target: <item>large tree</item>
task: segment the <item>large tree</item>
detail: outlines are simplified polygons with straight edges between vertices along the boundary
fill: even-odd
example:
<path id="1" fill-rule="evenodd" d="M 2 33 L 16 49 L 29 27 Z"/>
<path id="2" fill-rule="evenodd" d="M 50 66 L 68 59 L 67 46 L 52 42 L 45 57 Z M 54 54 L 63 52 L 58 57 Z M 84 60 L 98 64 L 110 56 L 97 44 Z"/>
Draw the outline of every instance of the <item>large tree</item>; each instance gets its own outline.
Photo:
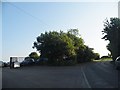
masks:
<path id="1" fill-rule="evenodd" d="M 107 49 L 111 52 L 113 60 L 115 60 L 118 55 L 119 57 L 120 53 L 120 38 L 119 40 L 120 36 L 120 19 L 118 18 L 110 18 L 110 21 L 108 20 L 107 19 L 104 23 L 104 30 L 102 31 L 104 35 L 104 36 L 105 37 L 101 38 L 109 41 L 109 44 L 107 45 Z"/>
<path id="2" fill-rule="evenodd" d="M 52 32 L 45 32 L 45 34 L 42 33 L 41 35 L 37 37 L 37 42 L 34 42 L 34 47 L 41 53 L 41 57 L 45 57 L 48 58 L 49 63 L 55 63 L 57 60 L 58 62 L 63 60 L 65 58 L 72 58 L 75 54 L 74 47 L 72 43 L 72 41 L 65 33 L 61 32 L 59 33 L 55 31 Z"/>
<path id="3" fill-rule="evenodd" d="M 69 29 L 71 30 L 67 30 L 69 31 L 65 33 L 63 31 L 57 32 L 55 31 L 51 32 L 51 31 L 49 32 L 41 33 L 41 35 L 37 37 L 37 41 L 33 43 L 35 44 L 34 45 L 33 47 L 37 49 L 40 53 L 42 58 L 43 57 L 48 58 L 48 62 L 51 63 L 60 63 L 68 60 L 72 60 L 72 63 L 76 63 L 76 61 L 81 62 L 87 61 L 91 61 L 91 59 L 94 59 L 94 54 L 93 49 L 88 47 L 89 46 L 84 45 L 84 41 L 81 36 L 80 36 L 78 32 L 80 30 L 76 29 Z"/>

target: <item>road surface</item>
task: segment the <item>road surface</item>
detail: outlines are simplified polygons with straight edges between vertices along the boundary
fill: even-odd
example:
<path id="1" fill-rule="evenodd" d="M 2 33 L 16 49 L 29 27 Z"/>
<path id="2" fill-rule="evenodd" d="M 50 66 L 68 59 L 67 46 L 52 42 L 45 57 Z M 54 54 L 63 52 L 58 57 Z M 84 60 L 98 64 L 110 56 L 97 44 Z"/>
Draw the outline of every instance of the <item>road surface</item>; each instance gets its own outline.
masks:
<path id="1" fill-rule="evenodd" d="M 58 66 L 60 67 L 54 66 L 37 66 L 25 67 L 21 67 L 17 69 L 10 69 L 7 67 L 8 68 L 3 68 L 2 73 L 2 88 L 119 88 L 120 84 L 120 72 L 116 70 L 115 69 L 113 65 L 109 61 L 106 61 L 102 62 L 90 62 L 81 64 L 74 66 Z"/>

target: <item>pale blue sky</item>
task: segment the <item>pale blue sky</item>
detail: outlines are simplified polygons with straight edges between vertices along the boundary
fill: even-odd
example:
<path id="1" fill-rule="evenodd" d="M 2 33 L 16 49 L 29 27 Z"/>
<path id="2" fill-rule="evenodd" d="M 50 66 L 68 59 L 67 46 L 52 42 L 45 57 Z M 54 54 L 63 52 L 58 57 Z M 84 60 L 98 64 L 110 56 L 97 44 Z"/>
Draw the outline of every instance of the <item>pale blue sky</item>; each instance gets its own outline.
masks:
<path id="1" fill-rule="evenodd" d="M 34 49 L 32 49 L 33 43 L 36 39 L 37 36 L 46 31 L 54 30 L 58 31 L 61 30 L 66 31 L 69 29 L 77 28 L 81 31 L 79 32 L 84 40 L 86 45 L 95 49 L 95 52 L 101 53 L 101 57 L 103 55 L 107 55 L 108 53 L 107 49 L 106 48 L 107 42 L 101 39 L 102 38 L 103 22 L 104 22 L 106 18 L 114 17 L 118 17 L 118 3 L 116 2 L 78 2 L 74 3 L 64 2 L 55 2 L 57 3 L 51 2 L 21 2 L 23 3 L 17 2 L 13 2 L 7 3 L 9 2 L 4 2 L 2 5 L 2 54 L 2 60 L 8 61 L 10 56 L 20 56 L 25 57 L 23 56 L 28 56 L 29 53 L 33 51 L 37 51 Z"/>

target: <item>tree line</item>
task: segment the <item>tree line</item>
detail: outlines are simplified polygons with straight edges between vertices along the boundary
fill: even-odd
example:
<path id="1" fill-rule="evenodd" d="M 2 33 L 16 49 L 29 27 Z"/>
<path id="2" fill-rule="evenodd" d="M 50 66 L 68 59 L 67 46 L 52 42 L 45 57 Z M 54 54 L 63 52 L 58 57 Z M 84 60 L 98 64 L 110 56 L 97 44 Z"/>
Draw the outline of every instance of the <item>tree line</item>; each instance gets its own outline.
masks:
<path id="1" fill-rule="evenodd" d="M 40 54 L 40 56 L 35 52 L 30 53 L 28 58 L 34 58 L 32 59 L 36 60 L 40 58 L 48 58 L 48 60 L 47 64 L 52 65 L 75 65 L 77 63 L 92 61 L 94 59 L 99 59 L 100 57 L 99 53 L 96 53 L 92 50 L 95 50 L 84 44 L 84 40 L 82 38 L 79 34 L 79 30 L 77 29 L 69 29 L 66 33 L 62 31 L 59 32 L 55 31 L 51 31 L 43 33 L 42 33 L 37 37 L 35 42 L 33 44 L 33 48 L 36 48 L 37 52 L 38 50 Z M 120 39 L 119 41 L 120 35 L 120 19 L 118 18 L 110 18 L 110 20 L 107 19 L 104 23 L 104 27 L 102 32 L 103 36 L 102 39 L 103 39 L 110 42 L 108 44 L 106 47 L 110 52 L 109 56 L 111 57 L 111 55 L 114 62 L 119 55 L 120 57 Z"/>
<path id="2" fill-rule="evenodd" d="M 66 33 L 62 31 L 59 32 L 55 31 L 51 31 L 43 33 L 41 33 L 41 35 L 37 37 L 35 42 L 34 43 L 33 48 L 36 48 L 38 52 L 39 50 L 40 56 L 40 58 L 48 58 L 48 64 L 53 65 L 73 65 L 77 63 L 86 62 L 90 61 L 94 59 L 99 59 L 99 55 L 100 56 L 98 53 L 94 53 L 93 50 L 93 48 L 91 48 L 88 46 L 84 44 L 84 40 L 82 38 L 79 34 L 79 30 L 77 29 L 71 29 L 66 32 Z"/>

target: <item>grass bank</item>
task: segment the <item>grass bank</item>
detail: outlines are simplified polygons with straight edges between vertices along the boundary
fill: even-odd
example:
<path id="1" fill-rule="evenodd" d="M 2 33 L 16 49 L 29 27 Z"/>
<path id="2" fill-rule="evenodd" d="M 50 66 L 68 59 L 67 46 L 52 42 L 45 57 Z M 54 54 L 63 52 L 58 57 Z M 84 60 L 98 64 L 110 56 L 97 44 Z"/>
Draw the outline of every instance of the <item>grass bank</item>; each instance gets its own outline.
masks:
<path id="1" fill-rule="evenodd" d="M 92 60 L 95 62 L 107 61 L 112 61 L 112 58 L 104 58 L 97 60 Z"/>

